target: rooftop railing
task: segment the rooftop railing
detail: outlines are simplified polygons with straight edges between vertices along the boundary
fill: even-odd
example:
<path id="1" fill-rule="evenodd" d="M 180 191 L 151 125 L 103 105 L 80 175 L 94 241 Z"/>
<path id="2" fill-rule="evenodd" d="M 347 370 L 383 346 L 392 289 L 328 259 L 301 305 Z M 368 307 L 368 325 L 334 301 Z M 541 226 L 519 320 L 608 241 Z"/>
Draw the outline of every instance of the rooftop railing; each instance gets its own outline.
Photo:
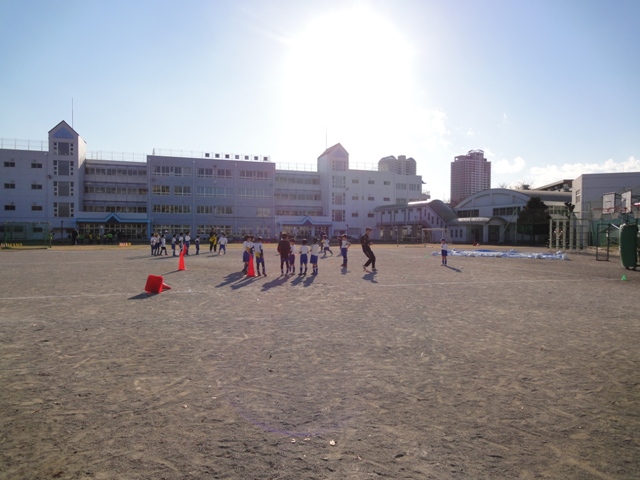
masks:
<path id="1" fill-rule="evenodd" d="M 21 139 L 10 139 L 0 138 L 0 149 L 24 150 L 37 151 L 48 151 L 48 141 L 25 140 Z"/>

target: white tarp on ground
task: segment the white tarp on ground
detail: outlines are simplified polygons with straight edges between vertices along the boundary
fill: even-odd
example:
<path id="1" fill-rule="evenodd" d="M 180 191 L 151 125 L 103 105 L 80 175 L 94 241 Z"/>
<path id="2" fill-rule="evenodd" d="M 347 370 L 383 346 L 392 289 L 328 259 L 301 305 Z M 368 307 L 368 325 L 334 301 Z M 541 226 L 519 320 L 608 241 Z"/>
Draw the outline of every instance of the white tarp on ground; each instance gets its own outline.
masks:
<path id="1" fill-rule="evenodd" d="M 568 260 L 568 255 L 562 251 L 558 251 L 554 253 L 521 252 L 513 249 L 501 251 L 485 250 L 466 250 L 448 249 L 448 256 L 469 257 L 479 257 L 502 258 L 530 258 L 539 259 L 562 260 Z M 433 256 L 440 256 L 440 250 L 433 252 Z"/>

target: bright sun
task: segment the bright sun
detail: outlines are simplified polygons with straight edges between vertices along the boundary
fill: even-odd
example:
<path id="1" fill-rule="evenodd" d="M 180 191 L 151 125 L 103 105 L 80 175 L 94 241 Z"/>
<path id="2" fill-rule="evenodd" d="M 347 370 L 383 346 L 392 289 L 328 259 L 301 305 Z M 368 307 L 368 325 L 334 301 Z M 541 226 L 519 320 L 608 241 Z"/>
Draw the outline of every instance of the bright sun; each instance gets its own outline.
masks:
<path id="1" fill-rule="evenodd" d="M 387 133 L 389 128 L 393 128 L 392 118 L 400 113 L 399 106 L 407 103 L 411 92 L 411 48 L 391 23 L 381 16 L 363 6 L 334 12 L 318 18 L 290 42 L 291 50 L 287 67 L 285 84 L 286 112 L 291 138 L 298 140 L 324 138 L 326 128 L 328 132 L 329 144 L 371 138 L 384 125 Z"/>

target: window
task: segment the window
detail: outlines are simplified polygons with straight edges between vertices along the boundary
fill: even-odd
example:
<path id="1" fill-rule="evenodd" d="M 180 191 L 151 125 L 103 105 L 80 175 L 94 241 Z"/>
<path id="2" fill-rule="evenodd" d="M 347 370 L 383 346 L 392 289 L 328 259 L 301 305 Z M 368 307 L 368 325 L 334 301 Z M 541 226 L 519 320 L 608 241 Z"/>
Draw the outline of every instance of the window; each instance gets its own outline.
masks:
<path id="1" fill-rule="evenodd" d="M 352 184 L 357 184 L 359 183 L 359 179 L 352 179 Z"/>
<path id="2" fill-rule="evenodd" d="M 375 201 L 375 197 L 370 195 L 369 195 L 367 199 L 369 200 L 367 201 Z"/>
<path id="3" fill-rule="evenodd" d="M 42 211 L 43 209 L 44 208 L 40 205 L 32 205 L 31 210 L 34 211 Z"/>
<path id="4" fill-rule="evenodd" d="M 4 163 L 4 167 L 15 167 L 15 161 L 5 161 Z"/>
<path id="5" fill-rule="evenodd" d="M 409 184 L 409 190 L 415 191 L 419 191 L 420 189 L 420 185 L 418 184 Z"/>
<path id="6" fill-rule="evenodd" d="M 368 218 L 374 218 L 374 216 L 375 216 L 373 212 L 370 212 L 367 214 Z"/>
<path id="7" fill-rule="evenodd" d="M 35 162 L 31 164 L 31 168 L 41 169 L 43 168 L 43 164 L 41 163 L 35 163 Z"/>
<path id="8" fill-rule="evenodd" d="M 271 213 L 272 209 L 268 207 L 257 207 L 256 217 L 271 217 Z"/>
<path id="9" fill-rule="evenodd" d="M 383 197 L 383 201 L 385 202 L 389 202 L 390 201 L 390 197 Z"/>
<path id="10" fill-rule="evenodd" d="M 35 184 L 35 183 L 31 185 L 31 189 L 34 190 L 41 190 L 43 189 L 43 185 L 41 184 Z"/>
<path id="11" fill-rule="evenodd" d="M 53 162 L 54 171 L 54 175 L 67 176 L 73 176 L 73 164 L 71 161 L 55 160 Z"/>
<path id="12" fill-rule="evenodd" d="M 390 181 L 385 181 L 383 182 L 385 186 L 390 186 Z"/>
<path id="13" fill-rule="evenodd" d="M 16 209 L 15 205 L 13 204 L 5 204 L 4 206 L 4 210 L 7 211 L 15 211 Z"/>
<path id="14" fill-rule="evenodd" d="M 343 176 L 333 176 L 332 179 L 333 184 L 333 188 L 344 188 L 345 186 L 345 177 Z"/>
<path id="15" fill-rule="evenodd" d="M 64 181 L 53 181 L 53 196 L 74 196 L 74 182 Z"/>
<path id="16" fill-rule="evenodd" d="M 197 214 L 213 214 L 214 208 L 213 206 L 207 205 L 198 205 L 196 209 Z"/>
<path id="17" fill-rule="evenodd" d="M 152 190 L 152 195 L 170 195 L 170 188 L 169 186 L 161 185 L 153 185 Z"/>
<path id="18" fill-rule="evenodd" d="M 397 183 L 396 185 L 396 189 L 399 190 L 406 190 L 407 188 L 407 184 L 405 183 Z"/>
<path id="19" fill-rule="evenodd" d="M 198 168 L 197 172 L 197 176 L 201 178 L 212 178 L 213 176 L 213 168 Z"/>
<path id="20" fill-rule="evenodd" d="M 62 155 L 66 156 L 73 155 L 74 153 L 74 147 L 73 143 L 65 142 L 54 142 L 54 153 L 58 155 Z"/>
<path id="21" fill-rule="evenodd" d="M 359 200 L 359 196 L 357 195 L 353 195 L 352 198 L 352 200 L 356 201 Z"/>
<path id="22" fill-rule="evenodd" d="M 332 210 L 332 221 L 337 222 L 344 222 L 345 220 L 345 210 Z"/>
<path id="23" fill-rule="evenodd" d="M 332 203 L 335 205 L 344 205 L 345 203 L 345 193 L 338 193 L 334 192 L 333 194 L 332 192 Z"/>
<path id="24" fill-rule="evenodd" d="M 229 206 L 217 206 L 215 210 L 215 213 L 219 215 L 233 215 L 233 207 Z"/>
<path id="25" fill-rule="evenodd" d="M 368 180 L 368 184 L 370 185 L 374 185 L 375 184 L 375 180 Z"/>
<path id="26" fill-rule="evenodd" d="M 179 196 L 191 196 L 191 187 L 189 186 L 174 186 L 174 195 Z"/>
<path id="27" fill-rule="evenodd" d="M 216 169 L 214 173 L 215 173 L 215 178 L 229 178 L 227 179 L 233 178 L 233 173 L 231 169 Z"/>
<path id="28" fill-rule="evenodd" d="M 357 212 L 352 212 L 351 216 L 354 217 L 358 217 L 359 215 L 359 213 Z"/>
<path id="29" fill-rule="evenodd" d="M 154 205 L 152 209 L 153 213 L 179 214 L 191 214 L 191 205 Z"/>
<path id="30" fill-rule="evenodd" d="M 74 203 L 54 202 L 54 217 L 74 217 Z"/>
<path id="31" fill-rule="evenodd" d="M 7 189 L 15 189 L 15 183 L 11 182 L 13 183 L 4 183 L 4 188 Z"/>

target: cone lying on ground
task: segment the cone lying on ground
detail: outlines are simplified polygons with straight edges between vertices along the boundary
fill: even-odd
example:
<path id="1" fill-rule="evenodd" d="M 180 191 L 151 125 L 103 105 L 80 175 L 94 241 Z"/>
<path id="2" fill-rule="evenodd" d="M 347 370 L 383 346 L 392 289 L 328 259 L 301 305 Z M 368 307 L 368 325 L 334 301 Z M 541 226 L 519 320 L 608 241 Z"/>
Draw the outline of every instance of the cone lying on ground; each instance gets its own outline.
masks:
<path id="1" fill-rule="evenodd" d="M 178 271 L 182 271 L 186 270 L 185 266 L 184 257 L 184 250 L 185 249 L 181 250 L 179 257 L 179 262 Z"/>
<path id="2" fill-rule="evenodd" d="M 627 281 L 627 279 L 626 275 L 623 275 L 621 279 L 623 281 Z"/>
<path id="3" fill-rule="evenodd" d="M 145 290 L 146 293 L 153 294 L 161 293 L 164 290 L 168 290 L 172 288 L 164 283 L 163 276 L 149 275 L 146 283 Z"/>

